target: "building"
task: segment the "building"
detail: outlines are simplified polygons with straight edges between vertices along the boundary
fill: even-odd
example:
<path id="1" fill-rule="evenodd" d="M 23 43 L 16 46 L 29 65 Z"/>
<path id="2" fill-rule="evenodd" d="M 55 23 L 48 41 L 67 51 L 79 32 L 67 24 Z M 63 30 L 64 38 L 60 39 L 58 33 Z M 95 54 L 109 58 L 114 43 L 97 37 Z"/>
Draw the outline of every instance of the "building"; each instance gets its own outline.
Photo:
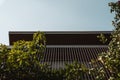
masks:
<path id="1" fill-rule="evenodd" d="M 47 40 L 46 50 L 44 54 L 44 60 L 43 58 L 42 62 L 45 62 L 51 65 L 52 68 L 55 69 L 64 68 L 64 63 L 69 63 L 69 64 L 76 60 L 77 61 L 80 63 L 84 64 L 88 67 L 90 67 L 94 66 L 88 63 L 93 59 L 93 60 L 97 59 L 98 54 L 102 53 L 107 51 L 108 43 L 109 45 L 111 31 L 47 31 L 49 32 L 44 32 Z M 25 40 L 29 41 L 33 39 L 32 38 L 34 32 L 23 32 L 17 31 L 19 32 L 10 31 L 9 34 L 10 45 L 13 45 L 13 42 L 20 40 Z M 98 41 L 100 40 L 96 37 L 102 33 L 106 35 L 105 36 L 109 39 L 108 40 L 104 45 L 102 42 Z M 85 75 L 86 79 L 89 80 L 94 80 L 94 76 L 93 78 L 88 77 L 90 76 Z M 105 66 L 100 62 L 99 62 L 95 64 L 99 66 Z M 106 78 L 110 77 L 109 76 L 109 73 L 106 69 Z"/>

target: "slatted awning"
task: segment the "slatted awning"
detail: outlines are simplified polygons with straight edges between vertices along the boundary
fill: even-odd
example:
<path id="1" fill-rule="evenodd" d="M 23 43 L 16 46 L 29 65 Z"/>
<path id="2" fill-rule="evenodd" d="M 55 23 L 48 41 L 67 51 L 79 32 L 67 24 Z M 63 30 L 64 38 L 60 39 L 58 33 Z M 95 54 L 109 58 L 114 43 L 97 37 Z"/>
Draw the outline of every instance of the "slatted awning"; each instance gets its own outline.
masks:
<path id="1" fill-rule="evenodd" d="M 51 45 L 48 46 L 47 45 L 46 50 L 44 54 L 44 58 L 43 58 L 42 62 L 46 62 L 47 64 L 51 65 L 51 68 L 54 69 L 64 68 L 65 67 L 65 63 L 69 63 L 70 64 L 74 62 L 74 61 L 78 61 L 76 62 L 86 65 L 86 67 L 90 68 L 94 66 L 91 63 L 90 65 L 91 60 L 96 60 L 99 53 L 100 55 L 102 52 L 106 52 L 107 50 L 107 46 L 105 45 L 78 45 L 80 46 L 76 45 L 61 45 L 63 46 L 57 45 L 58 46 L 54 45 L 49 46 Z M 83 76 L 85 79 L 86 80 L 95 80 L 95 76 L 92 76 L 92 77 L 87 74 L 83 74 Z M 108 79 L 110 75 L 109 71 L 107 69 L 106 71 L 106 79 Z M 104 68 L 104 66 L 101 62 L 97 62 L 96 65 L 99 67 L 103 66 Z"/>
<path id="2" fill-rule="evenodd" d="M 76 62 L 82 63 L 89 67 L 89 64 L 88 63 L 92 60 L 98 59 L 97 58 L 98 54 L 102 53 L 103 52 L 107 51 L 107 46 L 103 45 L 105 46 L 99 46 L 95 45 L 91 46 L 87 45 L 89 46 L 85 45 L 87 46 L 82 45 L 76 46 L 75 45 L 73 46 L 74 45 L 64 46 L 66 45 L 62 46 L 57 46 L 51 45 L 53 46 L 47 46 L 46 50 L 44 54 L 44 57 L 42 61 L 47 63 L 53 66 L 51 67 L 57 69 L 59 69 L 57 68 L 64 67 L 64 63 L 72 63 L 74 61 L 78 61 Z"/>

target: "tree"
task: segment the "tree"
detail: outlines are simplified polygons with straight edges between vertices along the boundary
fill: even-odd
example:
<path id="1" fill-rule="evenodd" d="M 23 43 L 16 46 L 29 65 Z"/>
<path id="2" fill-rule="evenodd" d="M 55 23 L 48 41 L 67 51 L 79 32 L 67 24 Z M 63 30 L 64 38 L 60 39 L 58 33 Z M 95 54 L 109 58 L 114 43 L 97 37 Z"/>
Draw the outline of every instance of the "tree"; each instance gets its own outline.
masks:
<path id="1" fill-rule="evenodd" d="M 0 79 L 4 80 L 8 79 L 10 80 L 14 80 L 21 79 L 19 80 L 28 79 L 34 79 L 39 78 L 42 74 L 43 76 L 43 73 L 47 72 L 48 65 L 44 64 L 41 64 L 40 61 L 42 59 L 43 55 L 45 49 L 46 41 L 44 33 L 40 32 L 38 32 L 33 34 L 33 40 L 31 41 L 26 41 L 22 40 L 15 42 L 11 49 L 9 50 L 7 47 L 7 46 L 1 44 L 0 47 Z M 37 75 L 40 73 L 41 73 L 41 75 Z"/>
<path id="2" fill-rule="evenodd" d="M 3 80 L 7 77 L 4 76 L 7 75 L 7 66 L 8 68 L 7 63 L 7 57 L 10 50 L 8 50 L 7 46 L 2 44 L 0 44 L 0 79 Z"/>
<path id="3" fill-rule="evenodd" d="M 111 8 L 111 13 L 115 12 L 113 13 L 115 14 L 114 21 L 112 21 L 112 23 L 114 27 L 113 33 L 111 35 L 111 39 L 112 39 L 109 44 L 108 51 L 107 52 L 103 52 L 99 57 L 99 61 L 100 61 L 105 65 L 105 69 L 106 68 L 110 71 L 111 75 L 109 79 L 110 80 L 120 80 L 120 1 L 116 1 L 118 2 L 110 2 L 109 5 Z"/>

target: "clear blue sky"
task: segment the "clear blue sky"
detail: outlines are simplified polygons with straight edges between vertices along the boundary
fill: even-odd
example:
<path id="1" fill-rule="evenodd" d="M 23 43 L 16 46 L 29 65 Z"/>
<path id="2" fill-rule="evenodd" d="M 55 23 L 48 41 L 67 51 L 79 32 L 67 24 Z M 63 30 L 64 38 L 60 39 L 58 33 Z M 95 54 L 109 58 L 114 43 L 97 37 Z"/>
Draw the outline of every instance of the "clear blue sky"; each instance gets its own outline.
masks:
<path id="1" fill-rule="evenodd" d="M 92 31 L 105 31 L 112 30 L 113 28 L 111 21 L 113 20 L 113 16 L 110 12 L 110 7 L 108 7 L 108 3 L 112 1 L 118 1 L 116 0 L 0 0 L 0 43 L 7 44 L 7 45 L 9 44 L 8 33 L 10 31 L 51 31 Z"/>

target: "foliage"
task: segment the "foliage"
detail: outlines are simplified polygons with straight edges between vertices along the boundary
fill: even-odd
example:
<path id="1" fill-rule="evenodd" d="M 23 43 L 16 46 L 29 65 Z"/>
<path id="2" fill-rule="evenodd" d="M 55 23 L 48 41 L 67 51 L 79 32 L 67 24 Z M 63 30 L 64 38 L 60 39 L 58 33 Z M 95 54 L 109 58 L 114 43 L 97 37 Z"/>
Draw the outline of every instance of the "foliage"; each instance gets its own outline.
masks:
<path id="1" fill-rule="evenodd" d="M 107 41 L 107 39 L 104 34 L 100 34 L 100 35 L 96 37 L 99 38 L 99 39 L 104 45 Z"/>
<path id="2" fill-rule="evenodd" d="M 10 51 L 7 47 L 7 46 L 1 44 L 0 47 L 0 79 L 5 79 L 3 80 L 7 79 L 12 80 L 19 79 L 23 80 L 24 79 L 28 79 L 40 77 L 40 74 L 39 76 L 37 75 L 40 71 L 41 72 L 41 76 L 43 71 L 46 72 L 48 67 L 49 66 L 45 64 L 41 64 L 40 61 L 42 59 L 44 50 L 45 50 L 45 44 L 46 40 L 44 34 L 45 33 L 38 32 L 33 34 L 33 40 L 31 41 L 26 41 L 22 40 L 15 42 L 12 48 L 11 49 Z"/>
<path id="3" fill-rule="evenodd" d="M 108 51 L 107 52 L 103 52 L 99 57 L 99 62 L 100 60 L 111 73 L 111 75 L 109 79 L 110 80 L 120 80 L 120 1 L 117 2 L 113 2 L 109 3 L 109 5 L 111 8 L 111 12 L 114 12 L 115 14 L 114 21 L 112 21 L 112 22 L 114 26 L 114 30 L 111 37 L 112 39 L 109 44 Z"/>
<path id="4" fill-rule="evenodd" d="M 104 66 L 96 65 L 101 62 L 97 61 L 99 60 L 94 61 L 96 60 L 93 60 L 89 63 L 92 64 L 92 68 L 89 68 L 89 73 L 91 77 L 94 76 L 95 78 L 95 80 L 107 80 L 106 77 L 107 76 L 106 71 L 107 70 Z"/>
<path id="5" fill-rule="evenodd" d="M 49 67 L 50 66 L 44 63 L 40 63 L 40 60 L 36 57 L 36 53 L 37 54 L 42 54 L 40 50 L 40 53 L 36 50 L 36 46 L 35 48 L 33 48 L 33 44 L 31 42 L 27 41 L 20 41 L 22 40 L 15 42 L 13 48 L 10 50 L 8 50 L 7 46 L 3 45 L 0 45 L 0 79 L 3 80 L 19 80 L 17 79 L 22 80 L 71 80 L 71 79 L 75 80 L 79 80 L 83 79 L 83 74 L 86 73 L 87 69 L 86 67 L 81 64 L 80 64 L 76 62 L 75 62 L 71 64 L 66 64 L 65 68 L 64 69 L 60 69 L 56 70 Z M 4 62 L 4 66 L 3 68 L 3 64 Z"/>
<path id="6" fill-rule="evenodd" d="M 65 80 L 84 80 L 84 79 L 83 75 L 87 73 L 88 71 L 88 69 L 82 64 L 77 63 L 79 62 L 74 62 L 71 64 L 66 64 L 64 71 L 65 69 Z"/>
<path id="7" fill-rule="evenodd" d="M 6 74 L 7 76 L 7 65 L 6 67 L 7 63 L 7 56 L 9 52 L 9 51 L 6 45 L 0 44 L 0 79 L 4 79 L 5 77 Z"/>

